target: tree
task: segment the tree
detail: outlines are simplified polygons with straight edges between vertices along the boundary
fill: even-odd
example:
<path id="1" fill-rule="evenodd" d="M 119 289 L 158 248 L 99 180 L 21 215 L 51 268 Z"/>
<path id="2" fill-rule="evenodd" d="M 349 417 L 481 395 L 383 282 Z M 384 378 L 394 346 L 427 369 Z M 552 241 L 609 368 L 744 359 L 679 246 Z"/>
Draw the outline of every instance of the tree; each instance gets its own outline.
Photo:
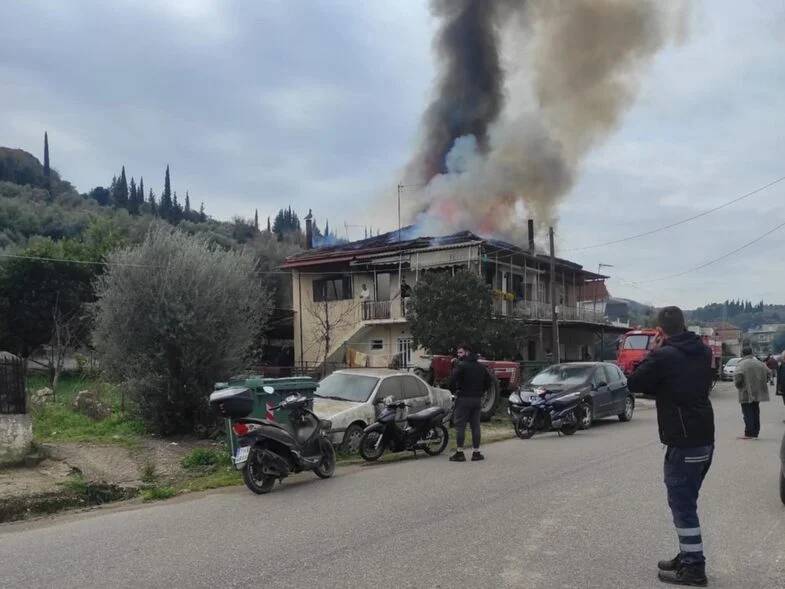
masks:
<path id="1" fill-rule="evenodd" d="M 45 179 L 46 184 L 46 188 L 50 195 L 51 198 L 51 194 L 52 189 L 51 180 L 50 157 L 49 155 L 48 132 L 45 131 L 44 154 L 44 163 L 43 165 L 44 169 L 43 171 Z"/>
<path id="2" fill-rule="evenodd" d="M 141 415 L 150 430 L 158 434 L 203 433 L 215 419 L 205 402 L 214 384 L 244 368 L 242 360 L 261 324 L 265 323 L 272 310 L 271 294 L 266 282 L 254 273 L 255 261 L 251 252 L 228 251 L 212 246 L 208 236 L 192 236 L 158 221 L 153 224 L 141 245 L 115 252 L 110 257 L 109 270 L 98 279 L 94 340 L 102 366 L 109 375 L 131 392 Z"/>
<path id="3" fill-rule="evenodd" d="M 408 309 L 407 316 L 415 346 L 421 346 L 432 354 L 445 354 L 454 352 L 459 345 L 465 343 L 480 349 L 487 347 L 493 312 L 492 291 L 476 273 L 460 270 L 453 275 L 449 272 L 431 271 L 420 278 L 415 287 Z"/>
<path id="4" fill-rule="evenodd" d="M 203 201 L 200 205 L 199 216 L 199 222 L 203 223 L 206 222 L 207 218 Z"/>
<path id="5" fill-rule="evenodd" d="M 184 213 L 186 218 L 189 218 L 191 212 L 191 208 L 189 192 L 187 190 L 186 193 L 184 208 Z"/>
<path id="6" fill-rule="evenodd" d="M 150 214 L 154 215 L 158 214 L 158 206 L 154 192 L 153 192 L 152 187 L 149 191 L 149 195 L 148 197 L 147 204 Z"/>
<path id="7" fill-rule="evenodd" d="M 297 233 L 302 231 L 299 218 L 290 206 L 286 209 L 281 209 L 276 216 L 273 222 L 272 230 L 277 236 L 280 241 L 286 235 L 292 233 Z"/>
<path id="8" fill-rule="evenodd" d="M 123 165 L 120 177 L 116 183 L 113 193 L 114 204 L 118 207 L 127 209 L 129 201 L 129 192 L 125 169 Z"/>
<path id="9" fill-rule="evenodd" d="M 358 305 L 353 301 L 347 301 L 333 302 L 325 300 L 323 301 L 307 303 L 306 310 L 311 316 L 311 330 L 308 347 L 315 346 L 319 351 L 319 358 L 322 363 L 326 363 L 333 351 L 333 346 L 347 330 L 356 324 Z"/>
<path id="10" fill-rule="evenodd" d="M 259 231 L 259 222 L 258 209 L 255 209 L 254 220 L 254 226 L 256 231 Z"/>
<path id="11" fill-rule="evenodd" d="M 161 195 L 159 202 L 159 213 L 162 218 L 171 222 L 173 218 L 174 211 L 171 187 L 169 166 L 167 165 L 165 173 L 165 184 L 163 193 Z"/>

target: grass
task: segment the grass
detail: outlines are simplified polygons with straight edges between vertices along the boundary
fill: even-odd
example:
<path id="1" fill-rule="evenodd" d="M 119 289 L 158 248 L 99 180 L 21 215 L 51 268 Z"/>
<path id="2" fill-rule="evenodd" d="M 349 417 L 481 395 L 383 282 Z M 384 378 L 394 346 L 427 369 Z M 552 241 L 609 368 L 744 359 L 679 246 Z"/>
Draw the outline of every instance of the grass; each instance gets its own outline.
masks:
<path id="1" fill-rule="evenodd" d="M 193 451 L 181 460 L 181 467 L 186 470 L 193 470 L 212 471 L 221 466 L 231 466 L 231 459 L 229 455 L 228 449 L 214 450 L 200 448 Z"/>
<path id="2" fill-rule="evenodd" d="M 165 500 L 173 497 L 177 494 L 177 490 L 173 487 L 169 486 L 157 487 L 158 486 L 142 491 L 142 499 L 146 501 Z"/>
<path id="3" fill-rule="evenodd" d="M 39 442 L 85 442 L 115 444 L 136 445 L 144 431 L 144 425 L 126 410 L 123 414 L 121 397 L 116 388 L 99 380 L 86 378 L 76 375 L 63 375 L 54 402 L 32 411 L 34 437 Z M 97 421 L 71 409 L 71 403 L 78 393 L 83 390 L 98 391 L 100 400 L 112 407 L 112 413 L 107 420 Z M 48 386 L 48 380 L 44 377 L 35 375 L 28 378 L 28 390 L 32 392 Z"/>

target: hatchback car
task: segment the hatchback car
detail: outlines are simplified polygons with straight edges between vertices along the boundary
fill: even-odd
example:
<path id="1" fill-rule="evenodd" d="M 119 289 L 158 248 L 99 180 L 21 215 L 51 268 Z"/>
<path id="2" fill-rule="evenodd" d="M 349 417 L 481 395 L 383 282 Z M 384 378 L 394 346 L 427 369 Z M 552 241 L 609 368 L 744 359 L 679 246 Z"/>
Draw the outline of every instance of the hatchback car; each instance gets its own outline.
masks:
<path id="1" fill-rule="evenodd" d="M 440 407 L 446 410 L 445 425 L 449 423 L 452 411 L 452 394 L 447 390 L 429 386 L 424 380 L 413 374 L 389 369 L 343 369 L 333 373 L 322 380 L 314 394 L 313 412 L 321 418 L 332 422 L 332 427 L 329 433 L 330 440 L 338 448 L 347 453 L 353 453 L 359 451 L 359 444 L 364 428 L 374 422 L 383 408 L 382 401 L 391 396 L 395 400 L 406 401 L 409 405 L 408 410 L 410 414 L 415 413 L 430 407 Z"/>
<path id="2" fill-rule="evenodd" d="M 521 386 L 519 391 L 512 393 L 511 400 L 515 402 L 517 396 L 525 407 L 544 390 L 559 395 L 565 395 L 579 392 L 583 395 L 580 410 L 581 429 L 588 429 L 596 419 L 617 415 L 620 421 L 629 421 L 633 416 L 635 405 L 634 395 L 628 390 L 626 378 L 619 367 L 614 364 L 601 362 L 576 362 L 559 364 L 548 367 Z"/>
<path id="3" fill-rule="evenodd" d="M 732 358 L 727 361 L 722 370 L 722 381 L 732 381 L 734 378 L 736 367 L 742 358 Z"/>

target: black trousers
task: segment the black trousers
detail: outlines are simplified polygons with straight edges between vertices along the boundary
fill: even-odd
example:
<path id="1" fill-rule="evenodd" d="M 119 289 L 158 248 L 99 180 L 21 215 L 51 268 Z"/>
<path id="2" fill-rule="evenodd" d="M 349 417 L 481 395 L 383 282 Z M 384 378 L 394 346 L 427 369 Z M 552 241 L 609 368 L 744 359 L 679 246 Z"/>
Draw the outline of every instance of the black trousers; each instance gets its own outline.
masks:
<path id="1" fill-rule="evenodd" d="M 744 435 L 748 437 L 758 437 L 760 432 L 760 407 L 759 402 L 741 403 L 742 412 L 744 419 L 745 427 L 745 431 Z"/>
<path id="2" fill-rule="evenodd" d="M 481 433 L 481 407 L 482 399 L 478 397 L 459 397 L 455 399 L 454 414 L 454 419 L 456 434 L 457 447 L 462 450 L 465 440 L 465 429 L 468 421 L 470 425 L 472 434 L 472 444 L 474 449 L 480 449 Z"/>

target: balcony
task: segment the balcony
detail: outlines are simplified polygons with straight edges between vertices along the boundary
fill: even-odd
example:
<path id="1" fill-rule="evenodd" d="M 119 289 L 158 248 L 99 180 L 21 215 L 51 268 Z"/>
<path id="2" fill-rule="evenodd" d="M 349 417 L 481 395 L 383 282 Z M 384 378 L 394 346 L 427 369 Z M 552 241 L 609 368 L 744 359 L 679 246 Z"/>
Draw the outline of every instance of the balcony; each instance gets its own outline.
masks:
<path id="1" fill-rule="evenodd" d="M 530 301 L 518 301 L 494 300 L 494 313 L 498 316 L 506 316 L 534 320 L 551 320 L 553 315 L 550 303 Z M 603 313 L 589 309 L 563 305 L 558 307 L 558 319 L 568 321 L 582 321 L 594 323 L 606 323 Z"/>
<path id="2" fill-rule="evenodd" d="M 400 298 L 395 300 L 377 301 L 368 301 L 361 303 L 361 319 L 363 323 L 370 324 L 376 324 L 404 322 L 405 318 Z"/>

